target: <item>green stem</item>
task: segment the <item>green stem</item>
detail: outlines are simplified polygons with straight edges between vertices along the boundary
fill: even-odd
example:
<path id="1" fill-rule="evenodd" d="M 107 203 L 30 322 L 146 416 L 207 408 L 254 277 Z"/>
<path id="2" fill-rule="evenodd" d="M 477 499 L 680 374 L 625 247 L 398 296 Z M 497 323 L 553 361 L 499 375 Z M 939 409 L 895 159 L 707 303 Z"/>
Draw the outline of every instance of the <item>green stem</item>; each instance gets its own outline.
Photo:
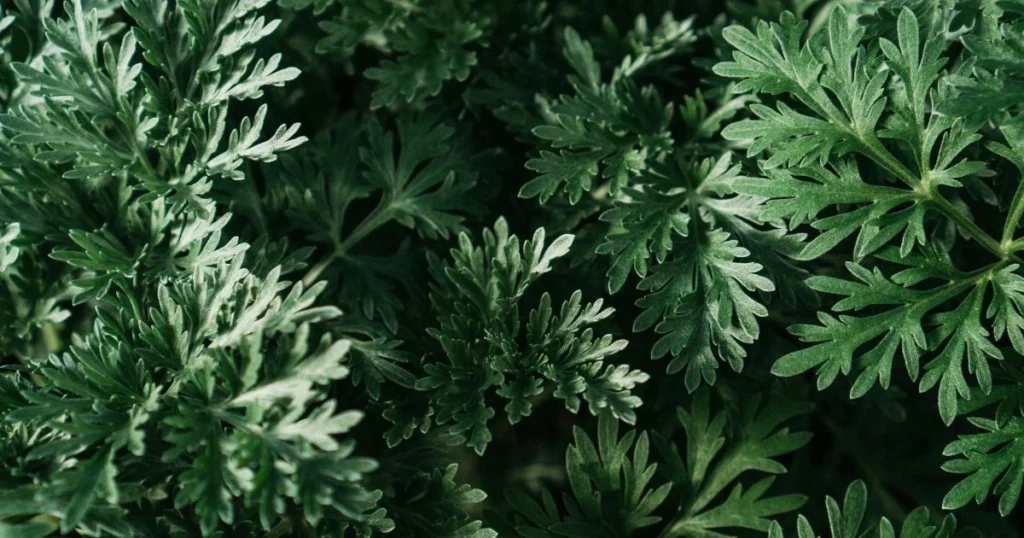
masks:
<path id="1" fill-rule="evenodd" d="M 333 262 L 346 256 L 352 248 L 371 233 L 391 220 L 393 215 L 391 210 L 394 197 L 385 195 L 370 214 L 347 236 L 342 241 L 336 241 L 334 248 L 320 261 L 312 267 L 302 279 L 303 285 L 307 287 L 316 281 L 319 277 Z"/>
<path id="2" fill-rule="evenodd" d="M 879 139 L 873 133 L 867 138 L 860 136 L 851 129 L 848 129 L 849 133 L 857 139 L 863 146 L 865 151 L 865 155 L 893 174 L 908 186 L 919 191 L 921 190 L 922 179 L 914 173 L 886 149 Z"/>
<path id="3" fill-rule="evenodd" d="M 125 138 L 134 157 L 142 166 L 147 174 L 154 179 L 158 177 L 155 169 L 150 162 L 148 157 L 145 153 L 145 150 L 140 147 L 137 140 L 134 135 L 134 126 L 125 123 L 123 125 L 122 134 Z"/>
<path id="4" fill-rule="evenodd" d="M 883 146 L 876 136 L 872 135 L 866 139 L 858 137 L 865 150 L 865 155 L 897 177 L 921 195 L 923 200 L 958 225 L 961 230 L 973 240 L 1002 260 L 1009 257 L 1018 262 L 1023 261 L 1007 250 L 1003 244 L 975 223 L 969 216 L 958 209 L 923 179 L 915 175 Z"/>
<path id="5" fill-rule="evenodd" d="M 1011 255 L 1021 250 L 1024 250 L 1024 238 L 1020 238 L 1010 242 L 1007 246 L 1007 253 Z M 1016 262 L 1017 256 L 1011 256 Z"/>
<path id="6" fill-rule="evenodd" d="M 60 351 L 63 347 L 63 343 L 55 325 L 51 323 L 44 323 L 41 328 L 43 339 L 44 347 L 47 354 L 51 354 Z"/>
<path id="7" fill-rule="evenodd" d="M 338 251 L 336 250 L 331 252 L 311 268 L 302 279 L 303 286 L 307 288 L 315 282 L 316 282 L 319 277 L 338 257 Z"/>
<path id="8" fill-rule="evenodd" d="M 141 323 L 144 318 L 140 303 L 139 303 L 134 291 L 125 278 L 120 277 L 115 280 L 116 285 L 120 288 L 125 296 L 128 300 L 134 316 L 137 323 Z"/>
<path id="9" fill-rule="evenodd" d="M 264 429 L 247 423 L 232 413 L 227 411 L 222 408 L 214 408 L 209 410 L 215 418 L 264 441 L 270 449 L 276 451 L 278 454 L 298 460 L 302 460 L 306 458 L 293 446 L 269 433 Z"/>
<path id="10" fill-rule="evenodd" d="M 1016 192 L 1003 228 L 1002 243 L 1005 245 L 1013 241 L 1014 236 L 1019 223 L 1024 213 L 1024 181 L 1022 181 L 1018 187 Z"/>
<path id="11" fill-rule="evenodd" d="M 932 206 L 952 220 L 972 239 L 1001 259 L 1011 258 L 1018 262 L 1022 261 L 990 235 L 978 226 L 970 217 L 959 210 L 943 197 L 937 193 L 928 201 Z"/>

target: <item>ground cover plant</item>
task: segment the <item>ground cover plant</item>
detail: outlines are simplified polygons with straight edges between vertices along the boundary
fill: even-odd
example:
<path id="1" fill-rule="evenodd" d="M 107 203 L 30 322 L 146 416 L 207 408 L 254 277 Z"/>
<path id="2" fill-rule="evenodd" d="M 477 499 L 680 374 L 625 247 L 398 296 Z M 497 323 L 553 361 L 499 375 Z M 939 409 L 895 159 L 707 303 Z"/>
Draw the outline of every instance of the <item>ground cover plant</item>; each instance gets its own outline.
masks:
<path id="1" fill-rule="evenodd" d="M 1020 537 L 1024 530 L 1024 178 L 1024 0 L 519 0 L 1 0 L 0 5 L 0 536 L 547 538 L 717 537 L 884 538 Z"/>

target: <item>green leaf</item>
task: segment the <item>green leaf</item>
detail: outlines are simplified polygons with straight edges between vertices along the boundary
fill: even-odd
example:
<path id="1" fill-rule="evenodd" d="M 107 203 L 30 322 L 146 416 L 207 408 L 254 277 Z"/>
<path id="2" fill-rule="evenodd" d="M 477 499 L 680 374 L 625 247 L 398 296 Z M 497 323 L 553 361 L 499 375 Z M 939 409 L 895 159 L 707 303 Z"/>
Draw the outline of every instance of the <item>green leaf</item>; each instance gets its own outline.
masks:
<path id="1" fill-rule="evenodd" d="M 492 390 L 507 401 L 505 409 L 509 422 L 514 424 L 533 413 L 532 399 L 544 392 L 546 385 L 553 386 L 553 396 L 564 400 L 566 408 L 576 414 L 585 400 L 593 415 L 603 410 L 628 424 L 636 421 L 635 409 L 642 403 L 632 390 L 649 379 L 647 375 L 626 365 L 608 365 L 608 358 L 625 349 L 627 342 L 608 335 L 596 337 L 592 326 L 609 318 L 614 309 L 604 307 L 601 299 L 584 304 L 580 290 L 573 293 L 555 313 L 550 293 L 543 293 L 524 321 L 520 314 L 527 292 L 541 276 L 553 271 L 552 263 L 568 254 L 574 236 L 562 234 L 548 245 L 544 228 L 536 230 L 531 240 L 523 241 L 511 234 L 503 217 L 483 233 L 483 246 L 476 246 L 466 233 L 459 236 L 459 248 L 451 251 L 451 261 L 431 260 L 435 283 L 430 299 L 441 326 L 428 330 L 442 350 L 441 358 L 424 363 L 426 376 L 416 381 L 415 388 L 429 393 L 437 412 L 437 424 L 453 423 L 450 429 L 453 433 L 469 432 L 468 444 L 482 454 L 492 437 L 487 423 L 496 413 L 484 398 Z"/>
<path id="2" fill-rule="evenodd" d="M 735 261 L 748 256 L 749 252 L 741 247 L 724 232 L 713 230 L 707 234 L 707 244 L 687 243 L 674 260 L 658 266 L 638 287 L 649 294 L 636 302 L 643 310 L 634 323 L 634 331 L 645 330 L 653 325 L 661 337 L 652 349 L 652 357 L 658 359 L 671 352 L 673 358 L 667 367 L 670 374 L 686 369 L 685 383 L 688 390 L 694 391 L 702 379 L 710 385 L 715 382 L 719 356 L 737 371 L 741 370 L 746 352 L 741 345 L 755 341 L 759 332 L 757 318 L 767 316 L 767 309 L 752 296 L 752 292 L 774 290 L 774 283 L 757 273 L 762 267 L 757 263 Z"/>
<path id="3" fill-rule="evenodd" d="M 992 420 L 979 418 L 970 419 L 971 424 L 983 432 L 974 434 L 960 435 L 958 440 L 947 445 L 943 451 L 944 455 L 957 458 L 947 461 L 942 468 L 951 473 L 969 475 L 953 487 L 943 499 L 943 508 L 949 510 L 960 508 L 974 501 L 981 504 L 991 495 L 999 496 L 998 508 L 1001 515 L 1008 516 L 1019 501 L 1024 478 L 1024 421 L 1016 416 L 1003 426 Z"/>
<path id="4" fill-rule="evenodd" d="M 871 528 L 876 526 L 872 523 L 864 526 L 865 515 L 867 507 L 867 487 L 864 482 L 858 480 L 849 485 L 841 505 L 831 497 L 825 497 L 831 538 L 857 538 L 868 535 Z M 920 507 L 913 510 L 906 518 L 898 535 L 899 538 L 952 538 L 956 533 L 956 519 L 951 515 L 946 515 L 939 526 L 931 525 L 929 512 L 926 508 Z M 897 538 L 894 525 L 886 518 L 882 516 L 877 525 L 877 537 L 882 538 Z M 799 538 L 812 538 L 816 536 L 808 520 L 800 514 L 797 525 Z M 780 538 L 784 536 L 781 525 L 774 523 L 769 531 L 769 538 Z"/>
<path id="5" fill-rule="evenodd" d="M 629 536 L 635 531 L 658 523 L 661 518 L 652 514 L 668 496 L 672 484 L 666 483 L 654 488 L 650 483 L 655 475 L 657 465 L 649 462 L 649 443 L 647 434 L 630 431 L 620 438 L 616 419 L 609 413 L 600 413 L 598 421 L 597 444 L 580 429 L 574 429 L 574 445 L 570 446 L 566 455 L 566 467 L 572 495 L 566 498 L 567 515 L 560 516 L 552 495 L 545 490 L 543 494 L 543 508 L 523 494 L 513 491 L 508 493 L 509 502 L 517 509 L 516 531 L 525 538 L 555 536 Z"/>
<path id="6" fill-rule="evenodd" d="M 551 108 L 548 122 L 533 128 L 531 132 L 553 150 L 542 149 L 538 156 L 527 161 L 525 167 L 540 174 L 520 187 L 519 196 L 526 198 L 538 197 L 542 204 L 547 203 L 558 191 L 564 191 L 573 206 L 582 200 L 583 195 L 596 187 L 595 180 L 604 181 L 613 196 L 671 149 L 672 139 L 669 129 L 673 105 L 664 103 L 654 87 L 641 87 L 628 78 L 651 58 L 626 58 L 623 65 L 631 67 L 615 71 L 611 82 L 602 82 L 600 68 L 595 58 L 593 47 L 572 28 L 565 28 L 563 55 L 574 71 L 567 77 L 575 93 L 563 95 Z"/>
<path id="7" fill-rule="evenodd" d="M 82 520 L 94 504 L 98 495 L 108 499 L 116 501 L 117 495 L 117 488 L 114 482 L 116 471 L 113 461 L 113 450 L 105 450 L 98 453 L 86 462 L 79 478 L 79 482 L 65 509 L 60 524 L 62 533 L 67 533 L 74 529 Z"/>

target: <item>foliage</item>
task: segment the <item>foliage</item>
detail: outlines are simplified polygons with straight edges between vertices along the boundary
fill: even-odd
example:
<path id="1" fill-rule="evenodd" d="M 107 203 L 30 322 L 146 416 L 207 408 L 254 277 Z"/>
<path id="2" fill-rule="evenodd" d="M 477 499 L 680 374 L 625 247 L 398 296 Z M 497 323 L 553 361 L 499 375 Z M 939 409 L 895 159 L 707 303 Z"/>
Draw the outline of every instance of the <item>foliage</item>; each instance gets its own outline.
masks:
<path id="1" fill-rule="evenodd" d="M 608 224 L 599 233 L 605 237 L 595 252 L 613 257 L 608 273 L 608 291 L 620 291 L 632 272 L 642 278 L 637 287 L 647 293 L 635 303 L 644 310 L 633 325 L 634 332 L 653 328 L 662 336 L 651 352 L 654 359 L 670 354 L 669 374 L 685 370 L 685 385 L 691 392 L 703 381 L 714 384 L 719 360 L 727 362 L 734 370 L 742 370 L 747 345 L 759 337 L 758 318 L 768 314 L 758 294 L 775 291 L 775 284 L 765 273 L 788 285 L 790 298 L 800 293 L 802 272 L 789 261 L 799 249 L 801 236 L 786 235 L 782 229 L 761 229 L 761 199 L 737 194 L 734 186 L 743 176 L 729 153 L 702 146 L 746 101 L 726 94 L 712 110 L 701 93 L 686 98 L 681 117 L 686 138 L 675 142 L 671 129 L 676 104 L 663 102 L 657 87 L 639 85 L 645 71 L 687 50 L 694 38 L 689 21 L 680 23 L 667 16 L 654 33 L 664 34 L 652 51 L 625 56 L 607 83 L 603 83 L 593 50 L 572 28 L 565 31 L 564 55 L 574 72 L 568 79 L 575 93 L 561 96 L 550 106 L 548 123 L 535 126 L 531 132 L 560 152 L 543 150 L 525 165 L 540 174 L 521 188 L 519 196 L 538 197 L 542 204 L 562 189 L 570 204 L 578 204 L 584 192 L 591 191 L 602 198 L 600 220 Z M 592 183 L 599 174 L 603 182 L 599 189 Z"/>
<path id="2" fill-rule="evenodd" d="M 855 481 L 847 489 L 841 506 L 832 496 L 826 498 L 830 536 L 834 538 L 853 538 L 866 535 L 863 524 L 867 503 L 867 488 L 863 481 Z M 876 532 L 868 535 L 888 538 L 941 538 L 965 535 L 967 533 L 956 533 L 956 519 L 951 515 L 945 516 L 939 525 L 929 525 L 929 510 L 920 506 L 908 515 L 898 533 L 895 526 L 885 517 L 880 518 Z M 797 529 L 799 538 L 812 538 L 816 536 L 810 522 L 802 515 L 798 518 Z M 773 523 L 768 532 L 769 538 L 780 538 L 784 536 L 782 527 L 777 523 Z"/>
<path id="3" fill-rule="evenodd" d="M 635 423 L 635 409 L 642 403 L 630 390 L 649 379 L 647 374 L 624 365 L 604 365 L 604 360 L 625 348 L 627 342 L 608 335 L 595 338 L 592 326 L 610 316 L 614 309 L 604 308 L 602 299 L 584 305 L 581 292 L 576 290 L 554 314 L 551 295 L 545 292 L 527 316 L 524 346 L 519 304 L 533 282 L 551 270 L 552 262 L 568 253 L 573 237 L 565 234 L 546 245 L 544 228 L 538 229 L 530 240 L 521 241 L 509 233 L 506 221 L 500 218 L 492 229 L 484 230 L 483 247 L 475 247 L 467 235 L 459 235 L 459 248 L 451 251 L 452 262 L 444 265 L 433 259 L 433 272 L 437 281 L 431 296 L 434 311 L 442 325 L 427 331 L 440 345 L 447 361 L 424 362 L 425 376 L 416 382 L 416 389 L 428 392 L 436 408 L 436 423 L 453 422 L 452 433 L 468 432 L 468 444 L 482 455 L 491 436 L 486 423 L 496 413 L 484 401 L 491 385 L 507 402 L 504 409 L 512 425 L 532 414 L 531 398 L 543 393 L 545 381 L 554 386 L 553 395 L 565 401 L 566 408 L 575 413 L 580 409 L 581 400 L 586 400 L 593 414 L 604 408 L 618 420 Z"/>
<path id="4" fill-rule="evenodd" d="M 569 536 L 624 537 L 638 535 L 637 530 L 659 523 L 663 518 L 652 513 L 667 500 L 674 505 L 676 515 L 667 524 L 661 536 L 721 536 L 721 529 L 767 530 L 773 516 L 792 511 L 805 503 L 802 495 L 766 495 L 775 479 L 770 475 L 784 473 L 786 468 L 775 459 L 805 445 L 811 437 L 807 432 L 791 432 L 782 424 L 810 409 L 806 402 L 786 401 L 778 393 L 763 407 L 756 396 L 743 408 L 731 413 L 727 411 L 711 412 L 709 392 L 703 389 L 694 398 L 690 409 L 677 408 L 677 419 L 686 441 L 677 445 L 664 435 L 631 430 L 619 439 L 617 422 L 606 412 L 599 417 L 597 446 L 579 428 L 574 431 L 575 442 L 566 453 L 566 469 L 572 493 L 562 497 L 566 515 L 560 515 L 554 497 L 546 489 L 542 494 L 542 506 L 520 492 L 509 492 L 509 502 L 517 510 L 515 532 L 523 538 Z M 668 482 L 655 485 L 650 483 L 660 464 L 648 463 L 652 442 Z M 767 475 L 746 489 L 737 478 L 752 471 Z"/>
<path id="5" fill-rule="evenodd" d="M 644 0 L 633 2 L 558 0 L 0 0 L 0 535 L 525 538 L 763 537 L 908 538 L 1020 537 L 1024 475 L 1024 131 L 1022 117 L 1024 4 L 1019 0 Z"/>
<path id="6" fill-rule="evenodd" d="M 374 496 L 359 485 L 361 476 L 376 466 L 372 459 L 350 458 L 353 443 L 337 440 L 361 419 L 359 411 L 342 411 L 317 388 L 348 375 L 343 362 L 350 342 L 326 338 L 311 344 L 310 325 L 340 314 L 335 308 L 311 306 L 323 285 L 310 288 L 279 281 L 279 269 L 261 280 L 244 269 L 241 254 L 208 273 L 198 272 L 192 282 L 159 286 L 155 304 L 142 304 L 130 290 L 113 298 L 99 314 L 92 333 L 76 341 L 68 351 L 4 378 L 3 413 L 6 422 L 20 426 L 4 433 L 18 436 L 26 428 L 33 439 L 25 460 L 49 459 L 46 467 L 29 471 L 5 492 L 5 502 L 18 505 L 8 515 L 50 514 L 59 517 L 62 533 L 77 528 L 126 536 L 135 533 L 118 504 L 150 501 L 131 481 L 167 474 L 176 507 L 192 506 L 201 531 L 208 535 L 220 523 L 235 524 L 234 498 L 243 498 L 258 511 L 239 520 L 271 528 L 289 511 L 300 507 L 306 523 L 314 526 L 326 517 L 362 519 Z"/>

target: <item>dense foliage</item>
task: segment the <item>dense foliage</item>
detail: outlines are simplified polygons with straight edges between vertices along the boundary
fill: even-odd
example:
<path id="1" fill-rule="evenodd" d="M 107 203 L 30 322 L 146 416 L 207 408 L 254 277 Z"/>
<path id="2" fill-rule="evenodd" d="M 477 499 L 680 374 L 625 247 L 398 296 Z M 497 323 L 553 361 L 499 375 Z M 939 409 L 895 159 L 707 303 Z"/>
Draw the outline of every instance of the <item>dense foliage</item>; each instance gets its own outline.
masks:
<path id="1" fill-rule="evenodd" d="M 719 537 L 943 538 L 1024 536 L 1024 196 L 1024 0 L 66 0 L 0 0 L 0 536 L 547 538 Z"/>

